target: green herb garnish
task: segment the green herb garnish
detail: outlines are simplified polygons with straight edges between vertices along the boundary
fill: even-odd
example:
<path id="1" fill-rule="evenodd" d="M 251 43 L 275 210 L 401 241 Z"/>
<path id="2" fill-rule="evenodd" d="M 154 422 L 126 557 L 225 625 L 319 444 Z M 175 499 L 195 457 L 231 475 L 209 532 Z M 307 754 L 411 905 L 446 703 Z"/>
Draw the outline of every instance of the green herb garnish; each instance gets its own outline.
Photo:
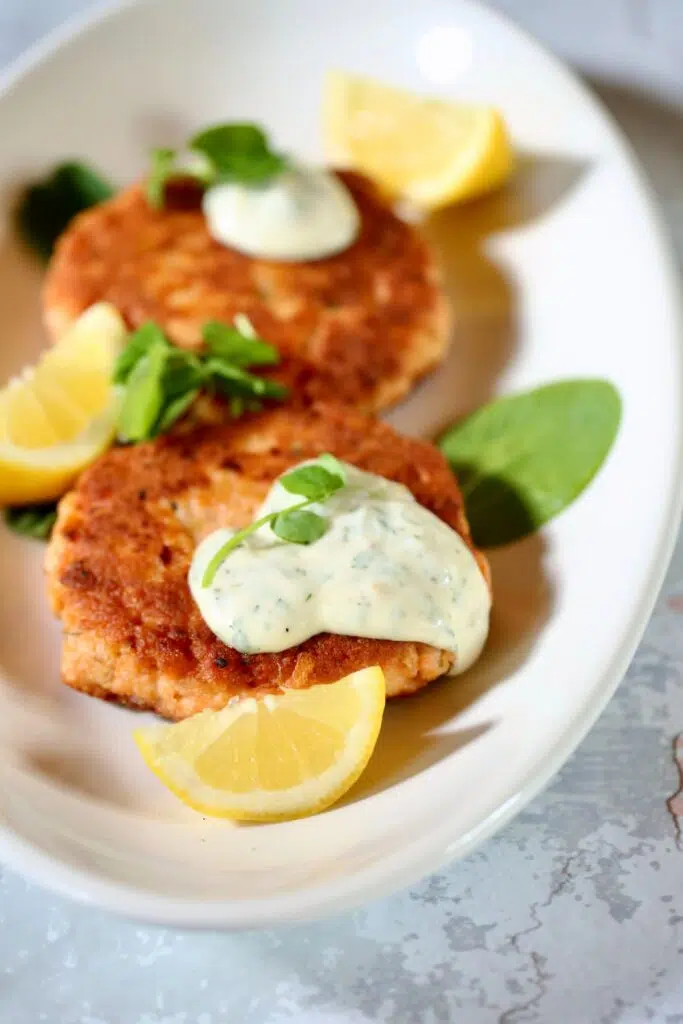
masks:
<path id="1" fill-rule="evenodd" d="M 138 359 L 127 378 L 126 389 L 119 413 L 118 424 L 118 435 L 120 440 L 127 442 L 139 442 L 157 435 L 156 425 L 163 414 L 164 401 L 163 374 L 169 349 L 164 345 L 158 344 L 152 346 L 147 353 Z"/>
<path id="2" fill-rule="evenodd" d="M 277 516 L 272 525 L 273 532 L 281 539 L 287 542 L 306 545 L 318 540 L 326 531 L 327 524 L 323 517 L 307 509 L 299 509 L 295 508 Z"/>
<path id="3" fill-rule="evenodd" d="M 162 329 L 153 322 L 145 323 L 131 335 L 128 343 L 117 359 L 113 376 L 114 382 L 124 388 L 118 423 L 119 441 L 138 442 L 153 438 L 167 431 L 190 407 L 202 390 L 219 394 L 228 399 L 233 416 L 260 409 L 263 399 L 284 399 L 289 393 L 284 385 L 248 372 L 247 366 L 273 364 L 280 358 L 277 350 L 256 336 L 248 319 L 236 318 L 237 327 L 213 322 L 206 323 L 203 334 L 207 350 L 201 354 L 187 352 L 171 345 Z"/>
<path id="4" fill-rule="evenodd" d="M 80 162 L 68 162 L 60 165 L 46 178 L 25 190 L 16 212 L 17 226 L 24 241 L 46 261 L 51 255 L 56 241 L 76 214 L 111 197 L 114 193 L 112 186 L 95 171 Z"/>
<path id="5" fill-rule="evenodd" d="M 283 541 L 299 544 L 310 544 L 317 540 L 325 533 L 327 525 L 325 518 L 310 510 L 304 511 L 310 504 L 323 502 L 346 485 L 346 478 L 343 466 L 332 455 L 325 453 L 315 461 L 299 467 L 283 475 L 278 482 L 289 493 L 303 496 L 305 500 L 294 504 L 288 508 L 278 512 L 268 513 L 235 534 L 214 554 L 205 571 L 202 580 L 202 587 L 210 587 L 220 565 L 249 536 L 265 525 L 270 525 L 271 530 Z"/>
<path id="6" fill-rule="evenodd" d="M 9 529 L 22 536 L 42 540 L 49 539 L 57 517 L 57 506 L 55 502 L 22 506 L 8 507 L 3 510 L 5 522 Z"/>
<path id="7" fill-rule="evenodd" d="M 336 471 L 319 463 L 311 463 L 302 466 L 282 476 L 279 483 L 289 493 L 300 495 L 312 502 L 324 500 L 341 487 L 344 482 L 344 476 L 341 467 Z"/>
<path id="8" fill-rule="evenodd" d="M 146 185 L 146 193 L 149 205 L 155 209 L 163 209 L 165 196 L 165 188 L 168 180 L 175 173 L 176 155 L 173 149 L 158 148 L 152 151 L 151 158 L 151 166 Z"/>
<path id="9" fill-rule="evenodd" d="M 167 346 L 167 339 L 161 328 L 155 323 L 150 321 L 144 324 L 129 336 L 126 346 L 119 355 L 114 366 L 113 381 L 117 384 L 125 384 L 136 365 L 155 345 Z"/>
<path id="10" fill-rule="evenodd" d="M 203 328 L 203 339 L 209 353 L 220 359 L 225 359 L 236 366 L 274 365 L 279 362 L 279 351 L 272 345 L 258 337 L 247 317 L 242 314 L 235 317 L 235 327 L 216 321 L 208 321 Z"/>
<path id="11" fill-rule="evenodd" d="M 283 171 L 287 165 L 286 158 L 271 149 L 266 134 L 256 125 L 248 123 L 228 123 L 209 127 L 196 134 L 187 144 L 190 160 L 183 160 L 182 154 L 170 149 L 155 149 L 152 154 L 152 165 L 147 181 L 147 197 L 151 206 L 156 209 L 163 208 L 166 187 L 170 180 L 181 176 L 191 177 L 203 188 L 222 182 L 239 182 L 249 184 L 261 184 Z"/>
<path id="12" fill-rule="evenodd" d="M 621 400 L 613 384 L 603 380 L 586 379 L 557 382 L 522 394 L 502 398 L 483 407 L 445 432 L 438 443 L 459 479 L 474 540 L 480 547 L 492 547 L 508 543 L 530 534 L 566 508 L 594 478 L 608 454 L 618 431 L 621 415 Z"/>
<path id="13" fill-rule="evenodd" d="M 217 180 L 216 172 L 211 162 L 204 155 L 197 151 L 192 151 L 185 156 L 174 149 L 159 148 L 153 150 L 151 156 L 151 165 L 146 184 L 146 194 L 149 205 L 154 209 L 160 210 L 164 208 L 166 187 L 171 180 L 184 178 L 193 180 L 199 187 L 206 188 Z"/>
<path id="14" fill-rule="evenodd" d="M 288 394 L 285 386 L 275 381 L 253 375 L 240 367 L 229 364 L 226 360 L 209 357 L 204 364 L 206 372 L 209 376 L 215 389 L 229 397 L 235 396 L 247 399 L 252 398 L 263 398 L 282 399 Z"/>
<path id="15" fill-rule="evenodd" d="M 270 149 L 266 134 L 257 125 L 246 123 L 232 123 L 210 127 L 200 132 L 190 140 L 189 149 L 202 154 L 209 160 L 219 180 L 249 183 L 260 183 L 280 173 L 286 166 L 285 158 Z"/>
<path id="16" fill-rule="evenodd" d="M 160 415 L 156 425 L 155 434 L 162 434 L 168 431 L 174 423 L 178 421 L 189 409 L 200 394 L 200 389 L 196 388 L 179 395 L 168 402 Z"/>

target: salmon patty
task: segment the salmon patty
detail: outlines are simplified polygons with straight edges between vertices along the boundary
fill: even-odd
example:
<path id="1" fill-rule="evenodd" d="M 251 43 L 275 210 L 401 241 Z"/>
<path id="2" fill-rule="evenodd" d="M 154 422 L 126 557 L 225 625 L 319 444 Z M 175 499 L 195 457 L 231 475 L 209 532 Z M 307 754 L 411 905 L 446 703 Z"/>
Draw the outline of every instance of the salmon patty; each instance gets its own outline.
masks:
<path id="1" fill-rule="evenodd" d="M 64 625 L 62 673 L 65 683 L 86 693 L 179 720 L 207 708 L 220 709 L 233 697 L 329 683 L 352 671 L 379 663 L 384 670 L 389 697 L 414 692 L 451 669 L 457 660 L 453 653 L 423 644 L 322 634 L 280 653 L 243 655 L 221 642 L 206 626 L 190 594 L 186 576 L 198 541 L 218 527 L 241 528 L 251 521 L 275 478 L 295 464 L 327 451 L 361 468 L 406 485 L 417 500 L 457 531 L 474 552 L 459 488 L 443 456 L 429 444 L 400 436 L 391 427 L 349 409 L 319 403 L 310 407 L 278 409 L 233 422 L 200 427 L 168 435 L 148 444 L 110 450 L 82 475 L 75 489 L 60 502 L 58 520 L 45 558 L 50 603 Z M 488 567 L 482 555 L 474 553 L 488 580 Z"/>
<path id="2" fill-rule="evenodd" d="M 258 332 L 279 349 L 284 363 L 274 375 L 310 398 L 345 402 L 369 412 L 380 409 L 402 398 L 417 380 L 441 361 L 448 346 L 450 318 L 435 259 L 418 230 L 395 217 L 368 180 L 355 173 L 339 173 L 351 192 L 361 215 L 360 238 L 345 252 L 319 261 L 286 263 L 256 259 L 218 243 L 209 235 L 197 188 L 185 182 L 170 189 L 166 209 L 159 211 L 150 208 L 141 185 L 136 185 L 77 217 L 62 236 L 49 266 L 44 292 L 44 315 L 49 332 L 57 338 L 80 313 L 95 301 L 107 300 L 116 305 L 131 329 L 150 319 L 156 321 L 179 347 L 197 348 L 201 343 L 201 325 L 212 319 L 230 323 L 238 312 L 248 315 Z"/>

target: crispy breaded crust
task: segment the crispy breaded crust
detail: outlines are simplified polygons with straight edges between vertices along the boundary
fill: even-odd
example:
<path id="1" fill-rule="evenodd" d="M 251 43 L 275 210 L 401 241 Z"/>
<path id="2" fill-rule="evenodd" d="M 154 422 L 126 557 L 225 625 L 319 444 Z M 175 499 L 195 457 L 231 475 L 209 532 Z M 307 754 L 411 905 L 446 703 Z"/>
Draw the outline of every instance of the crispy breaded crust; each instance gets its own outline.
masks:
<path id="1" fill-rule="evenodd" d="M 217 639 L 205 624 L 190 595 L 186 576 L 197 541 L 219 526 L 242 527 L 250 521 L 275 477 L 292 465 L 325 451 L 408 486 L 416 499 L 459 532 L 472 547 L 459 489 L 443 457 L 429 444 L 400 436 L 391 427 L 344 408 L 319 405 L 309 409 L 283 408 L 227 424 L 203 427 L 138 446 L 110 450 L 82 475 L 76 488 L 60 502 L 58 521 L 45 558 L 50 603 L 64 625 L 62 672 L 66 684 L 90 694 L 180 719 L 206 708 L 220 709 L 234 696 L 333 681 L 356 669 L 375 664 L 384 667 L 389 695 L 413 692 L 450 669 L 454 655 L 423 644 L 364 639 L 322 634 L 283 653 L 243 656 Z M 485 559 L 477 553 L 483 571 L 489 576 Z"/>
<path id="2" fill-rule="evenodd" d="M 161 324 L 175 343 L 186 348 L 200 345 L 202 324 L 212 318 L 230 323 L 237 312 L 248 314 L 259 333 L 278 347 L 286 363 L 276 375 L 309 396 L 347 403 L 372 412 L 405 396 L 415 381 L 436 365 L 446 353 L 449 331 L 449 308 L 440 286 L 438 269 L 429 247 L 416 229 L 398 219 L 380 199 L 370 181 L 350 172 L 339 174 L 352 191 L 363 221 L 360 237 L 351 248 L 336 256 L 314 262 L 282 263 L 255 259 L 218 244 L 209 235 L 196 189 L 188 185 L 174 187 L 166 210 L 152 211 L 139 184 L 77 217 L 58 243 L 47 274 L 44 295 L 45 321 L 55 338 L 87 307 L 100 299 L 113 302 L 133 329 L 149 318 Z"/>

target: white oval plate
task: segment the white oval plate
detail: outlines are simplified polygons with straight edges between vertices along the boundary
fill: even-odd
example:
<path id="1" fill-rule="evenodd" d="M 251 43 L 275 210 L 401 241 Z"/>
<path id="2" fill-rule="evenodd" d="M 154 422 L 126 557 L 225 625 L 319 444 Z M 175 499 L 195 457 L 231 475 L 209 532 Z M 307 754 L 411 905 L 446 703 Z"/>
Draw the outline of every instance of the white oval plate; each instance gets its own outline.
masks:
<path id="1" fill-rule="evenodd" d="M 320 157 L 318 110 L 323 72 L 331 66 L 369 73 L 409 88 L 495 103 L 503 109 L 524 158 L 514 187 L 498 197 L 443 215 L 432 228 L 447 268 L 458 320 L 452 358 L 389 418 L 405 431 L 427 435 L 491 394 L 575 375 L 606 376 L 618 386 L 624 402 L 623 428 L 607 465 L 580 500 L 539 536 L 494 555 L 496 607 L 491 641 L 482 662 L 468 675 L 389 708 L 376 754 L 367 773 L 345 802 L 315 819 L 245 828 L 205 819 L 182 808 L 143 767 L 132 741 L 133 714 L 69 691 L 58 682 L 59 635 L 43 596 L 39 545 L 0 535 L 1 856 L 9 865 L 62 892 L 137 918 L 186 925 L 249 927 L 337 912 L 415 880 L 473 847 L 516 813 L 552 777 L 598 715 L 621 678 L 649 616 L 672 546 L 681 506 L 681 371 L 679 314 L 674 273 L 647 191 L 621 138 L 600 108 L 566 69 L 497 15 L 463 0 L 430 0 L 398 4 L 391 0 L 344 0 L 343 9 L 317 0 L 159 0 L 124 8 L 69 31 L 32 54 L 6 82 L 0 98 L 0 180 L 3 185 L 3 231 L 0 270 L 3 378 L 45 344 L 39 325 L 39 271 L 14 242 L 8 214 L 16 185 L 68 156 L 83 156 L 122 183 L 142 173 L 150 146 L 179 143 L 202 123 L 252 118 L 269 126 L 283 147 Z"/>

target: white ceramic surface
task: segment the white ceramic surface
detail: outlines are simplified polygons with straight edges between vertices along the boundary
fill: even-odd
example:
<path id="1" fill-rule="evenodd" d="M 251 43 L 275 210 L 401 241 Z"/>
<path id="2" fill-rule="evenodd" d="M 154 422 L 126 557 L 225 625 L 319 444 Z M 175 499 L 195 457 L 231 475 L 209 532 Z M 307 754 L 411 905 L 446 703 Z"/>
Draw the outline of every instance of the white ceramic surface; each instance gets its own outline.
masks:
<path id="1" fill-rule="evenodd" d="M 330 913 L 398 887 L 466 852 L 521 808 L 553 774 L 590 726 L 620 679 L 649 615 L 673 543 L 681 501 L 681 400 L 680 329 L 675 277 L 642 181 L 623 143 L 600 109 L 568 72 L 500 18 L 463 0 L 425 0 L 424 4 L 347 0 L 342 13 L 312 0 L 156 0 L 124 8 L 34 54 L 8 81 L 0 101 L 2 212 L 0 304 L 4 326 L 0 373 L 9 374 L 42 345 L 38 306 L 39 272 L 12 240 L 8 212 L 17 184 L 68 155 L 83 155 L 122 182 L 141 172 L 149 146 L 179 142 L 197 125 L 224 118 L 254 118 L 268 124 L 283 147 L 318 155 L 317 107 L 322 74 L 329 65 L 364 71 L 412 88 L 495 102 L 503 108 L 524 157 L 515 186 L 496 198 L 439 216 L 430 229 L 446 265 L 458 316 L 452 359 L 389 418 L 403 430 L 427 435 L 492 393 L 572 375 L 607 375 L 620 389 L 624 402 L 623 428 L 606 468 L 580 501 L 540 536 L 493 556 L 496 611 L 489 650 L 473 672 L 389 709 L 375 759 L 346 802 L 316 819 L 248 829 L 205 820 L 180 807 L 140 765 L 131 737 L 134 715 L 69 692 L 58 681 L 59 634 L 42 599 L 40 549 L 2 533 L 0 540 L 1 793 L 0 857 L 42 883 L 127 915 L 180 924 L 245 927 Z"/>

